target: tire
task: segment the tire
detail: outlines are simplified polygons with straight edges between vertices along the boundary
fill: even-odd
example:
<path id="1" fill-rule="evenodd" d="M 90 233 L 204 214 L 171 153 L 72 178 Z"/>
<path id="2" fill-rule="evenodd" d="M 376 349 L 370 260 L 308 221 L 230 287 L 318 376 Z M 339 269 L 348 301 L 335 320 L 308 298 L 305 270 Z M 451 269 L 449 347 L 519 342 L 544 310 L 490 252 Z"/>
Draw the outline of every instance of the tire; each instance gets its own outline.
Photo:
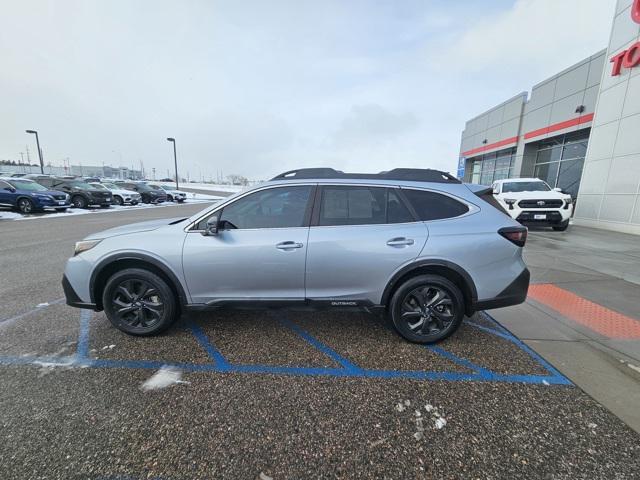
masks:
<path id="1" fill-rule="evenodd" d="M 566 223 L 555 226 L 551 226 L 554 231 L 566 231 L 569 225 L 569 224 L 568 220 Z"/>
<path id="2" fill-rule="evenodd" d="M 118 195 L 114 195 L 116 196 L 113 196 L 114 203 L 119 206 L 120 206 L 124 205 L 124 201 L 122 197 Z"/>
<path id="3" fill-rule="evenodd" d="M 174 198 L 170 195 L 167 196 L 167 201 L 173 202 L 174 200 Z"/>
<path id="4" fill-rule="evenodd" d="M 129 203 L 133 206 L 137 205 L 139 202 L 137 201 L 132 201 Z"/>
<path id="5" fill-rule="evenodd" d="M 75 195 L 71 198 L 71 202 L 74 208 L 87 208 L 88 204 L 87 200 L 81 195 Z"/>
<path id="6" fill-rule="evenodd" d="M 67 211 L 67 207 L 63 207 L 65 208 L 58 208 L 55 210 L 59 213 L 63 213 Z"/>
<path id="7" fill-rule="evenodd" d="M 148 336 L 155 335 L 169 328 L 178 318 L 178 308 L 174 293 L 166 281 L 157 275 L 145 269 L 137 268 L 129 268 L 116 273 L 109 278 L 104 289 L 102 298 L 104 310 L 111 323 L 120 330 L 128 334 L 138 336 Z"/>
<path id="8" fill-rule="evenodd" d="M 17 204 L 17 208 L 21 213 L 26 214 L 33 213 L 36 209 L 34 204 L 33 201 L 28 198 L 22 198 L 18 199 Z"/>
<path id="9" fill-rule="evenodd" d="M 149 197 L 144 195 L 141 198 L 142 203 L 147 204 L 151 203 Z"/>
<path id="10" fill-rule="evenodd" d="M 407 280 L 396 290 L 389 305 L 389 313 L 394 327 L 401 336 L 410 342 L 424 344 L 439 342 L 453 334 L 459 327 L 464 316 L 464 301 L 463 296 L 459 288 L 449 280 L 438 275 L 427 274 L 414 277 Z M 428 306 L 430 302 L 434 303 L 432 307 Z M 436 300 L 436 294 L 440 297 Z"/>

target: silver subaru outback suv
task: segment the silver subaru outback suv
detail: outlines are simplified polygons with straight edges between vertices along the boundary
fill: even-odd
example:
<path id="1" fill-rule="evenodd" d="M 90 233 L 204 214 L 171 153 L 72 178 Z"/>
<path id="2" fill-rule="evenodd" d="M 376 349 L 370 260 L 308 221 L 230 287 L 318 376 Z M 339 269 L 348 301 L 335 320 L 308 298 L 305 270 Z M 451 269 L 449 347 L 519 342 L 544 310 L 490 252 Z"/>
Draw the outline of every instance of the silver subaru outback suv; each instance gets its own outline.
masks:
<path id="1" fill-rule="evenodd" d="M 411 342 L 430 343 L 449 337 L 459 326 L 464 316 L 479 310 L 518 304 L 525 300 L 530 276 L 521 255 L 528 231 L 514 220 L 493 200 L 491 188 L 463 183 L 443 171 L 416 169 L 396 169 L 376 174 L 351 174 L 326 168 L 288 171 L 253 189 L 242 192 L 189 218 L 147 221 L 111 229 L 91 235 L 75 245 L 75 255 L 68 261 L 62 282 L 68 305 L 103 311 L 116 328 L 133 335 L 152 335 L 167 329 L 183 312 L 217 308 L 272 307 L 377 310 L 386 313 L 399 334 Z"/>

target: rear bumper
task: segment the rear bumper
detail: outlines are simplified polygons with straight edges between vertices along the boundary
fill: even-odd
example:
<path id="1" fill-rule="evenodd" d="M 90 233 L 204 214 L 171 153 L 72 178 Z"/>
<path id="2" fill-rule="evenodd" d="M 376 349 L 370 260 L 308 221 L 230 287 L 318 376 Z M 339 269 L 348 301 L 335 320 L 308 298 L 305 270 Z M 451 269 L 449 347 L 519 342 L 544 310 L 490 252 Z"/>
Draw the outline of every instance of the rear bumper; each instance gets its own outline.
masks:
<path id="1" fill-rule="evenodd" d="M 473 311 L 494 309 L 523 303 L 526 299 L 530 280 L 530 272 L 526 267 L 519 276 L 499 294 L 495 297 L 490 299 L 477 300 L 473 306 Z"/>
<path id="2" fill-rule="evenodd" d="M 62 285 L 66 300 L 66 304 L 73 307 L 86 309 L 97 310 L 97 306 L 93 303 L 83 302 L 77 294 L 70 283 L 65 274 L 64 276 L 63 274 Z"/>

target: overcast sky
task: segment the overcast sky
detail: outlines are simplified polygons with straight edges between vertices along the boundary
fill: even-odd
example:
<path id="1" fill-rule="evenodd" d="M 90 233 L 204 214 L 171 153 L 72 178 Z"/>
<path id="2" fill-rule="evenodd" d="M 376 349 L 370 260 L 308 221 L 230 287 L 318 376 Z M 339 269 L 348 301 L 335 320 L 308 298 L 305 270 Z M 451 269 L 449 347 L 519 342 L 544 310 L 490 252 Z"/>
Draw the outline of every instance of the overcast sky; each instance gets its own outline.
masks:
<path id="1" fill-rule="evenodd" d="M 67 156 L 74 165 L 143 165 L 163 176 L 174 162 L 167 136 L 176 137 L 181 175 L 195 178 L 215 176 L 217 171 L 261 179 L 298 167 L 329 166 L 344 170 L 373 172 L 396 167 L 430 167 L 455 172 L 463 122 L 607 46 L 615 0 L 394 0 L 382 1 L 320 0 L 134 1 L 0 0 L 0 159 L 18 159 L 28 143 L 33 162 L 37 156 L 33 137 L 24 133 L 24 129 L 38 129 L 46 161 L 59 166 Z"/>

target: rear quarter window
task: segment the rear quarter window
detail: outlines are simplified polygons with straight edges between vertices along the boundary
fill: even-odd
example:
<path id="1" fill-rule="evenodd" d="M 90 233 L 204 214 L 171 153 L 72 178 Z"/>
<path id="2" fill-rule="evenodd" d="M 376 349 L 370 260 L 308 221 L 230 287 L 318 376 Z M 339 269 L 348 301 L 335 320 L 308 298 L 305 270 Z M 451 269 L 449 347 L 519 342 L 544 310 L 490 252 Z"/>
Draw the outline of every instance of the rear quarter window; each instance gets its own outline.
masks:
<path id="1" fill-rule="evenodd" d="M 469 211 L 469 207 L 463 203 L 448 196 L 434 192 L 408 189 L 401 190 L 416 212 L 420 220 L 425 221 L 445 219 L 457 217 L 463 215 Z"/>

